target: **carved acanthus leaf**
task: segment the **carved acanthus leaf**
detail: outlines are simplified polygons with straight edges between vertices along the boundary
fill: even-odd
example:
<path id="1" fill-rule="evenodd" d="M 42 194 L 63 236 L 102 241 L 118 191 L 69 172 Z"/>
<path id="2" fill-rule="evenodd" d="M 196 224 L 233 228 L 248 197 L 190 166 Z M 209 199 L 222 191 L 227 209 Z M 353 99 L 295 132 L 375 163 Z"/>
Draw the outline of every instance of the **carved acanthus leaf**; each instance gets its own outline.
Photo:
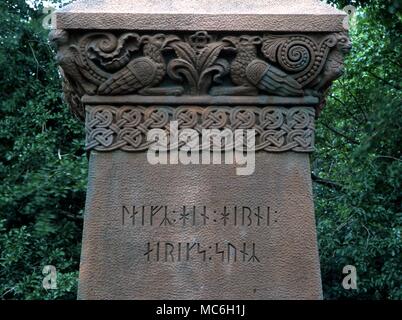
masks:
<path id="1" fill-rule="evenodd" d="M 213 81 L 216 80 L 220 81 L 221 77 L 228 73 L 231 65 L 226 60 L 218 58 L 224 46 L 223 42 L 218 42 L 207 44 L 200 51 L 186 43 L 180 42 L 171 43 L 171 46 L 174 50 L 179 58 L 171 61 L 168 66 L 168 74 L 173 79 L 181 81 L 185 78 L 189 84 L 191 94 L 207 94 Z"/>

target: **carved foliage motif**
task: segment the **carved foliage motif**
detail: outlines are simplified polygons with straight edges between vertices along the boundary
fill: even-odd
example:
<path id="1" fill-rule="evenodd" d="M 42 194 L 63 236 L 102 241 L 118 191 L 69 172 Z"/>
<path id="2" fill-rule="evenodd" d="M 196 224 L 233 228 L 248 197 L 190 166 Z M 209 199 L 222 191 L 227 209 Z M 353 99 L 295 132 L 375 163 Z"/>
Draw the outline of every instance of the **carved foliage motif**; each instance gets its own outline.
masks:
<path id="1" fill-rule="evenodd" d="M 234 36 L 224 36 L 212 35 L 202 31 L 189 35 L 153 34 L 143 35 L 132 32 L 116 34 L 108 32 L 95 32 L 82 35 L 61 30 L 55 30 L 50 39 L 56 44 L 58 51 L 58 60 L 66 78 L 76 90 L 78 95 L 120 95 L 127 94 L 160 95 L 206 94 L 219 95 L 256 95 L 261 94 L 287 96 L 301 96 L 313 93 L 320 94 L 329 86 L 330 82 L 337 78 L 342 69 L 343 55 L 349 51 L 351 46 L 348 36 L 343 33 L 310 36 L 301 34 L 252 36 L 248 35 Z"/>
<path id="2" fill-rule="evenodd" d="M 226 129 L 234 131 L 238 129 L 255 129 L 255 151 L 282 152 L 288 151 L 303 152 L 312 152 L 314 148 L 314 126 L 315 110 L 310 107 L 295 107 L 291 108 L 273 107 L 206 107 L 184 106 L 178 108 L 151 106 L 153 107 L 131 106 L 118 107 L 108 106 L 98 106 L 94 107 L 87 107 L 86 128 L 87 138 L 86 142 L 87 150 L 104 151 L 122 150 L 127 151 L 145 151 L 153 144 L 146 139 L 150 129 L 163 129 L 169 136 L 171 121 L 178 121 L 178 131 L 185 129 L 193 129 L 201 135 L 203 129 L 216 129 L 221 132 Z M 225 149 L 233 146 L 218 146 Z M 202 146 L 202 140 L 198 141 Z M 246 146 L 247 141 L 243 141 Z"/>
<path id="3" fill-rule="evenodd" d="M 219 54 L 223 50 L 225 46 L 223 42 L 218 42 L 206 44 L 204 48 L 198 49 L 185 42 L 177 42 L 171 44 L 171 45 L 178 57 L 170 62 L 168 66 L 168 75 L 174 80 L 180 82 L 187 81 L 189 86 L 189 93 L 195 95 L 207 94 L 213 81 L 216 83 L 222 83 L 221 77 L 229 73 L 230 67 L 229 62 L 224 59 L 218 59 Z"/>

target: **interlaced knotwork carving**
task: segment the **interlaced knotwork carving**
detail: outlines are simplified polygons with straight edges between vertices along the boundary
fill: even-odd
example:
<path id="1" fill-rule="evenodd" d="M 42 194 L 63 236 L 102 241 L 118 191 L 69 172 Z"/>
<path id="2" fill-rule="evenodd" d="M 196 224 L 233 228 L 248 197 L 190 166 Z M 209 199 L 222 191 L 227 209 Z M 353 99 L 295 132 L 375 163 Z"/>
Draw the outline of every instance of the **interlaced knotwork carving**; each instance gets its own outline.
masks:
<path id="1" fill-rule="evenodd" d="M 251 129 L 255 130 L 255 151 L 282 152 L 288 151 L 303 152 L 312 152 L 314 148 L 314 122 L 315 112 L 313 107 L 295 107 L 291 108 L 273 107 L 258 108 L 254 107 L 209 107 L 183 106 L 178 108 L 154 106 L 150 107 L 132 106 L 115 107 L 111 106 L 97 106 L 95 107 L 87 107 L 87 116 L 86 125 L 87 139 L 86 144 L 87 150 L 106 151 L 120 150 L 127 151 L 146 151 L 154 142 L 147 140 L 147 134 L 152 129 L 163 129 L 169 137 L 171 121 L 178 121 L 178 130 L 193 129 L 199 134 L 200 145 L 202 145 L 201 135 L 204 129 L 216 129 L 222 131 L 229 129 L 233 132 L 240 129 L 244 130 Z M 219 145 L 223 150 L 234 146 Z M 243 141 L 246 146 L 247 141 Z"/>

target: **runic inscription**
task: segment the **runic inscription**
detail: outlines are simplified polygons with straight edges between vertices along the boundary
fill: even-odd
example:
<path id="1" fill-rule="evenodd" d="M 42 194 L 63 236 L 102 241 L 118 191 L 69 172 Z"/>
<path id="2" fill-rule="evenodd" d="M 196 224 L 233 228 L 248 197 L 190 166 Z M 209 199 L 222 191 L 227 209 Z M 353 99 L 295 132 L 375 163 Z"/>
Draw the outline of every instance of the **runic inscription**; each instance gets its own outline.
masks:
<path id="1" fill-rule="evenodd" d="M 199 228 L 215 226 L 223 228 L 240 228 L 238 229 L 251 228 L 260 232 L 265 228 L 270 227 L 278 222 L 278 211 L 268 206 L 249 206 L 229 205 L 218 209 L 205 206 L 180 206 L 174 207 L 162 205 L 140 206 L 132 206 L 122 205 L 121 210 L 121 223 L 124 228 L 146 229 L 151 228 L 167 229 L 176 228 L 184 229 L 191 228 Z M 148 262 L 157 262 L 176 263 L 190 261 L 234 263 L 260 263 L 260 258 L 257 252 L 258 244 L 254 242 L 242 242 L 237 239 L 233 241 L 224 241 L 212 243 L 192 242 L 162 241 L 146 242 L 144 256 Z"/>
<path id="2" fill-rule="evenodd" d="M 205 262 L 211 261 L 216 261 L 224 263 L 260 263 L 260 259 L 258 257 L 255 243 L 247 244 L 249 243 L 234 244 L 230 242 L 222 243 L 216 243 L 209 245 L 205 245 L 201 243 L 185 243 L 180 242 L 176 243 L 170 242 L 162 242 L 152 243 L 148 242 L 146 245 L 146 251 L 144 254 L 148 262 L 169 262 L 173 263 L 178 262 L 200 261 Z"/>

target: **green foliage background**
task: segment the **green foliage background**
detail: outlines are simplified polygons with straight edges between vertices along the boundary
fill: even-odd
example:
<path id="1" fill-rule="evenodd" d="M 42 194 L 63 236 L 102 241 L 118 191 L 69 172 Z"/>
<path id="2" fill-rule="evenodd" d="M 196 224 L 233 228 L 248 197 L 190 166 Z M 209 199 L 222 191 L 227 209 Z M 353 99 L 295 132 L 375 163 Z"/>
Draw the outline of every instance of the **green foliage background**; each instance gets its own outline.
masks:
<path id="1" fill-rule="evenodd" d="M 354 48 L 346 63 L 347 74 L 334 85 L 326 107 L 317 124 L 317 151 L 312 158 L 318 234 L 324 292 L 326 299 L 402 299 L 402 279 L 401 146 L 402 142 L 401 43 L 401 0 L 343 1 L 333 1 L 339 8 L 350 3 L 359 7 L 351 32 Z M 70 113 L 62 100 L 60 79 L 54 60 L 54 53 L 47 40 L 47 31 L 42 28 L 42 1 L 33 1 L 34 6 L 28 6 L 24 0 L 1 0 L 0 5 L 0 224 L 0 299 L 74 299 L 76 295 L 87 169 L 87 160 L 83 149 L 84 128 Z M 343 277 L 342 270 L 345 265 L 355 265 L 358 273 L 358 290 L 346 291 L 341 285 Z M 42 270 L 45 265 L 56 265 L 58 272 L 58 290 L 42 289 Z"/>

